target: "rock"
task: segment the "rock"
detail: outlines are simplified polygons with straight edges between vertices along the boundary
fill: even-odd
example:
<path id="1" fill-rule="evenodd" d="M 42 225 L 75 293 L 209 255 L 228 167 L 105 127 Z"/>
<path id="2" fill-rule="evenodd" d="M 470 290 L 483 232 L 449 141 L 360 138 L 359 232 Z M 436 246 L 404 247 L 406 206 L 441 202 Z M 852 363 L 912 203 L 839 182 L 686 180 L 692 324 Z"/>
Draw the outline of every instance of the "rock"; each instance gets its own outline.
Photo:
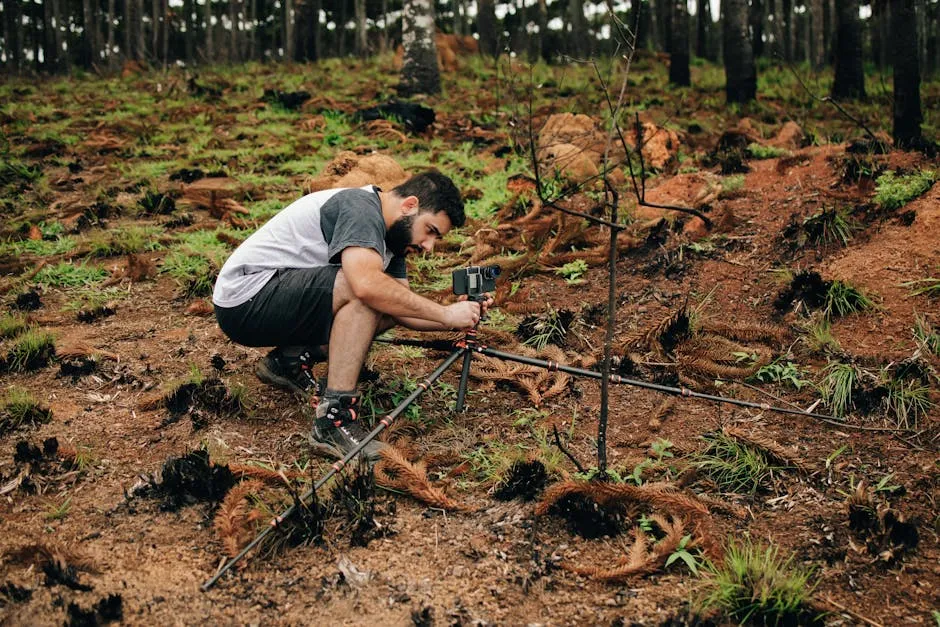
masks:
<path id="1" fill-rule="evenodd" d="M 705 223 L 701 218 L 694 216 L 684 224 L 682 233 L 692 241 L 696 241 L 705 237 L 709 234 L 709 230 Z"/>

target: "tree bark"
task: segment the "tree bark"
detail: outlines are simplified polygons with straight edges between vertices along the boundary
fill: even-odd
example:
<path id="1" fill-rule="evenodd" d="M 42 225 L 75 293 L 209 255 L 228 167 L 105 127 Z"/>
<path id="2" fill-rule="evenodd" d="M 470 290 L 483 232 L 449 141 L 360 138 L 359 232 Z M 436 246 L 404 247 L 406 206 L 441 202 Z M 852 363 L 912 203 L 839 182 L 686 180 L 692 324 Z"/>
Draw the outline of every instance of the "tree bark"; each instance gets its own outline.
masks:
<path id="1" fill-rule="evenodd" d="M 230 25 L 229 40 L 229 46 L 230 50 L 228 56 L 229 62 L 236 63 L 241 60 L 241 53 L 238 40 L 238 4 L 237 0 L 228 0 L 228 9 Z"/>
<path id="2" fill-rule="evenodd" d="M 215 54 L 213 37 L 212 12 L 212 0 L 204 0 L 205 42 L 205 59 L 207 64 L 213 63 L 215 59 Z"/>
<path id="3" fill-rule="evenodd" d="M 94 35 L 95 27 L 95 21 L 93 15 L 93 6 L 91 0 L 82 0 L 82 55 L 81 65 L 86 68 L 90 69 L 95 61 L 96 53 L 96 39 Z"/>
<path id="4" fill-rule="evenodd" d="M 773 44 L 771 48 L 772 54 L 784 60 L 786 56 L 783 27 L 783 10 L 781 0 L 771 0 L 770 13 L 772 17 L 771 28 L 771 35 L 773 39 Z"/>
<path id="5" fill-rule="evenodd" d="M 354 8 L 356 28 L 356 33 L 355 54 L 362 59 L 368 57 L 367 16 L 366 0 L 354 0 Z"/>
<path id="6" fill-rule="evenodd" d="M 323 54 L 322 39 L 323 41 L 323 31 L 320 27 L 320 12 L 322 9 L 322 0 L 313 0 L 313 17 L 312 15 L 314 34 L 314 58 L 318 60 L 322 58 Z"/>
<path id="7" fill-rule="evenodd" d="M 821 69 L 825 63 L 824 22 L 824 7 L 823 0 L 812 0 L 809 15 L 810 33 L 811 67 L 816 70 Z"/>
<path id="8" fill-rule="evenodd" d="M 569 0 L 568 5 L 569 19 L 571 27 L 571 31 L 572 57 L 584 59 L 592 53 L 592 48 L 589 38 L 590 37 L 584 12 L 584 5 L 583 0 Z"/>
<path id="9" fill-rule="evenodd" d="M 784 31 L 784 41 L 785 57 L 786 61 L 791 62 L 795 61 L 796 57 L 796 38 L 797 32 L 794 15 L 793 6 L 793 0 L 782 0 L 782 24 Z"/>
<path id="10" fill-rule="evenodd" d="M 441 92 L 440 74 L 437 61 L 437 50 L 435 42 L 434 4 L 432 0 L 403 0 L 403 37 L 404 57 L 398 89 L 399 94 L 405 97 L 417 94 L 436 94 Z"/>
<path id="11" fill-rule="evenodd" d="M 389 50 L 389 30 L 388 19 L 389 11 L 388 0 L 381 0 L 382 27 L 380 32 L 379 45 L 379 51 L 382 55 Z"/>
<path id="12" fill-rule="evenodd" d="M 478 0 L 477 28 L 480 39 L 480 49 L 483 54 L 494 56 L 498 56 L 499 50 L 499 41 L 497 33 L 497 21 L 495 11 L 495 0 Z"/>
<path id="13" fill-rule="evenodd" d="M 58 35 L 57 31 L 59 24 L 56 13 L 57 9 L 53 6 L 57 4 L 57 0 L 46 0 L 43 2 L 44 42 L 43 46 L 44 54 L 44 64 L 48 72 L 54 72 L 58 71 L 58 61 L 61 48 L 57 46 Z"/>
<path id="14" fill-rule="evenodd" d="M 748 0 L 722 0 L 724 61 L 726 77 L 726 95 L 728 102 L 744 103 L 756 99 L 756 71 L 748 28 Z"/>
<path id="15" fill-rule="evenodd" d="M 766 0 L 751 0 L 751 4 L 749 14 L 751 41 L 752 41 L 752 52 L 755 58 L 763 56 L 763 38 L 766 4 Z"/>
<path id="16" fill-rule="evenodd" d="M 707 58 L 709 55 L 708 42 L 708 34 L 712 21 L 711 9 L 709 0 L 697 0 L 696 9 L 696 44 L 695 53 L 698 58 Z"/>
<path id="17" fill-rule="evenodd" d="M 670 83 L 681 86 L 690 86 L 689 49 L 689 20 L 687 0 L 670 0 L 672 7 L 670 47 L 670 58 L 669 79 Z"/>
<path id="18" fill-rule="evenodd" d="M 915 0 L 891 0 L 891 23 L 892 57 L 894 72 L 893 138 L 896 146 L 903 148 L 915 147 L 920 144 L 922 115 L 920 95 L 920 77 L 916 29 Z"/>
<path id="19" fill-rule="evenodd" d="M 295 60 L 294 53 L 295 48 L 294 43 L 294 9 L 293 0 L 284 0 L 283 5 L 283 37 L 282 44 L 283 46 L 284 60 L 291 63 Z"/>
<path id="20" fill-rule="evenodd" d="M 862 51 L 861 25 L 859 15 L 859 0 L 839 0 L 837 12 L 837 23 L 835 61 L 835 74 L 831 95 L 836 100 L 859 99 L 865 99 L 864 77 Z"/>
<path id="21" fill-rule="evenodd" d="M 115 63 L 114 53 L 115 39 L 115 30 L 114 26 L 115 10 L 115 0 L 107 0 L 107 11 L 106 16 L 107 20 L 106 37 L 106 51 L 105 58 L 109 69 L 114 69 Z"/>

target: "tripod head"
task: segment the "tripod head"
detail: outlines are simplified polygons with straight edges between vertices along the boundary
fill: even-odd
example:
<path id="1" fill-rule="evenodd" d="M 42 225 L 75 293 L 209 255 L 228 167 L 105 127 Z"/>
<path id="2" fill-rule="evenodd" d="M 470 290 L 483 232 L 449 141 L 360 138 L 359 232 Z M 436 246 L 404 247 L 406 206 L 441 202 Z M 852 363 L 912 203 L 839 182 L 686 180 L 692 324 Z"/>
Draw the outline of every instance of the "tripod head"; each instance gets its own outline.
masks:
<path id="1" fill-rule="evenodd" d="M 455 295 L 467 295 L 469 300 L 476 301 L 483 301 L 485 293 L 494 291 L 496 287 L 495 280 L 501 273 L 501 267 L 496 265 L 488 266 L 472 266 L 452 271 L 453 291 Z"/>

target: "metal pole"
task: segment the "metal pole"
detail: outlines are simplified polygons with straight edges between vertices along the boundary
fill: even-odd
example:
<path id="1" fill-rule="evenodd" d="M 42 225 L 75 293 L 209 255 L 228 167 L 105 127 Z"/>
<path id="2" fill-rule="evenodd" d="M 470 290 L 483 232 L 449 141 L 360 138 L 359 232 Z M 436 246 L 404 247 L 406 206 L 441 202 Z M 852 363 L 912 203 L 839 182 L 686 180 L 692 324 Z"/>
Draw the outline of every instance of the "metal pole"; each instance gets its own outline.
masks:
<path id="1" fill-rule="evenodd" d="M 305 502 L 323 485 L 361 452 L 363 448 L 389 426 L 409 405 L 429 388 L 433 382 L 437 379 L 463 354 L 468 352 L 468 348 L 459 348 L 444 360 L 439 367 L 420 383 L 414 391 L 386 416 L 375 427 L 360 444 L 331 466 L 329 471 L 299 498 L 300 502 Z M 202 585 L 202 591 L 207 591 L 230 569 L 284 521 L 296 511 L 296 503 L 270 521 L 270 525 L 261 532 L 245 547 L 234 557 L 221 567 L 216 574 Z"/>

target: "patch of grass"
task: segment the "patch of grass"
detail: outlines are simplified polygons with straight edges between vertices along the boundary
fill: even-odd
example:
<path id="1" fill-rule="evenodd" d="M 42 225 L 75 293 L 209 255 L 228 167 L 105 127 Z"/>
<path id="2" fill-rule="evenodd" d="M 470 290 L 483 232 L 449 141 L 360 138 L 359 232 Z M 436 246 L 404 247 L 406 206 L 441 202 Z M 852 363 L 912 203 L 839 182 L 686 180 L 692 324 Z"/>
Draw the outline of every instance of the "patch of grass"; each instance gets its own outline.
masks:
<path id="1" fill-rule="evenodd" d="M 824 311 L 827 317 L 842 316 L 857 312 L 875 309 L 876 305 L 866 294 L 851 284 L 834 279 L 827 292 L 826 297 L 826 303 Z"/>
<path id="2" fill-rule="evenodd" d="M 75 240 L 70 237 L 58 237 L 51 239 L 29 240 L 31 239 L 8 241 L 0 244 L 0 256 L 13 256 L 32 255 L 41 257 L 45 257 L 64 254 L 70 252 L 75 248 L 76 244 Z"/>
<path id="3" fill-rule="evenodd" d="M 936 329 L 926 318 L 920 315 L 916 315 L 913 333 L 914 338 L 920 348 L 925 351 L 935 356 L 940 356 L 940 330 Z M 2 329 L 2 321 L 0 321 L 0 329 Z M 0 337 L 3 337 L 1 331 Z"/>
<path id="4" fill-rule="evenodd" d="M 17 386 L 11 386 L 0 400 L 0 436 L 23 425 L 33 425 L 51 421 L 52 414 L 50 410 L 42 407 L 27 389 Z"/>
<path id="5" fill-rule="evenodd" d="M 806 329 L 807 334 L 806 341 L 811 350 L 818 352 L 837 351 L 841 348 L 839 343 L 833 334 L 830 320 L 821 315 L 815 322 L 809 325 Z"/>
<path id="6" fill-rule="evenodd" d="M 705 566 L 706 578 L 695 604 L 701 612 L 719 610 L 723 615 L 740 624 L 776 625 L 789 624 L 806 624 L 813 619 L 803 615 L 809 611 L 809 602 L 816 584 L 812 580 L 812 571 L 793 565 L 793 556 L 785 559 L 779 555 L 779 549 L 771 544 L 765 548 L 754 544 L 749 540 L 738 541 L 732 540 L 727 549 L 723 564 Z"/>
<path id="7" fill-rule="evenodd" d="M 885 209 L 890 210 L 898 209 L 927 191 L 937 179 L 937 172 L 932 170 L 921 170 L 908 175 L 898 175 L 890 169 L 876 179 L 876 189 L 875 202 Z"/>
<path id="8" fill-rule="evenodd" d="M 917 380 L 900 380 L 892 377 L 886 380 L 887 395 L 884 400 L 886 410 L 893 419 L 899 428 L 909 429 L 916 428 L 920 418 L 926 415 L 934 405 L 930 400 L 930 388 Z"/>
<path id="9" fill-rule="evenodd" d="M 23 315 L 16 313 L 6 313 L 0 316 L 0 339 L 5 339 L 14 337 L 25 331 L 28 325 L 26 319 Z"/>
<path id="10" fill-rule="evenodd" d="M 779 467 L 772 465 L 762 452 L 744 444 L 721 432 L 715 432 L 702 437 L 708 445 L 704 451 L 693 456 L 692 464 L 717 483 L 720 489 L 725 492 L 754 494 L 759 490 L 766 487 L 773 474 Z"/>
<path id="11" fill-rule="evenodd" d="M 822 208 L 802 221 L 802 229 L 798 238 L 798 244 L 802 247 L 807 240 L 817 245 L 825 245 L 838 244 L 842 246 L 847 246 L 852 237 L 852 232 L 858 229 L 858 225 L 850 217 L 847 208 Z"/>
<path id="12" fill-rule="evenodd" d="M 844 417 L 853 406 L 852 395 L 853 390 L 857 385 L 861 374 L 856 366 L 836 361 L 827 365 L 823 371 L 824 375 L 819 385 L 824 400 L 831 409 L 833 414 L 838 417 Z"/>
<path id="13" fill-rule="evenodd" d="M 164 247 L 159 240 L 164 231 L 158 227 L 150 226 L 132 226 L 126 228 L 101 232 L 89 240 L 89 254 L 98 257 L 103 257 L 160 250 Z"/>
<path id="14" fill-rule="evenodd" d="M 745 182 L 745 175 L 741 174 L 735 174 L 737 175 L 726 176 L 721 179 L 721 190 L 719 193 L 719 198 L 726 198 L 734 195 L 743 190 Z"/>
<path id="15" fill-rule="evenodd" d="M 119 288 L 114 287 L 110 287 L 102 290 L 94 288 L 80 289 L 73 294 L 74 297 L 65 303 L 63 307 L 65 311 L 73 312 L 94 310 L 104 306 L 107 304 L 122 300 L 129 296 L 128 292 Z"/>
<path id="16" fill-rule="evenodd" d="M 214 283 L 218 270 L 209 260 L 202 256 L 182 252 L 177 250 L 169 253 L 161 265 L 160 272 L 168 275 L 176 281 L 180 289 L 181 297 L 188 298 L 208 296 L 212 293 Z"/>
<path id="17" fill-rule="evenodd" d="M 782 157 L 790 154 L 788 150 L 782 148 L 771 146 L 767 146 L 756 143 L 750 143 L 747 148 L 747 152 L 750 157 L 754 159 L 766 159 Z"/>
<path id="18" fill-rule="evenodd" d="M 104 269 L 82 263 L 76 264 L 69 262 L 61 262 L 53 266 L 48 266 L 40 270 L 34 278 L 36 283 L 50 287 L 70 288 L 94 285 L 102 281 L 108 276 L 108 272 Z"/>
<path id="19" fill-rule="evenodd" d="M 20 372 L 34 370 L 45 366 L 55 354 L 55 339 L 51 333 L 35 329 L 30 329 L 16 337 L 10 346 L 3 360 L 3 365 L 8 370 Z"/>
<path id="20" fill-rule="evenodd" d="M 71 504 L 72 498 L 70 494 L 60 505 L 52 505 L 43 516 L 46 521 L 61 520 L 67 517 L 71 509 Z"/>
<path id="21" fill-rule="evenodd" d="M 940 278 L 928 277 L 929 278 L 915 280 L 902 283 L 901 285 L 908 288 L 911 296 L 927 295 L 930 298 L 940 298 Z"/>

